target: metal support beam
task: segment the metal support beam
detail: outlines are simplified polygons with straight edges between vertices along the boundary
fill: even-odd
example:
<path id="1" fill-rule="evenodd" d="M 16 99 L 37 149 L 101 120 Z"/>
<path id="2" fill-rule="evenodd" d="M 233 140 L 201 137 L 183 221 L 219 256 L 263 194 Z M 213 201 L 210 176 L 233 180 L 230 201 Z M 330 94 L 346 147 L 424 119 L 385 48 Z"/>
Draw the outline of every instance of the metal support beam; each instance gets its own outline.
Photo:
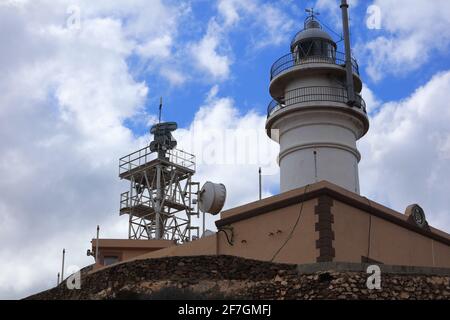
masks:
<path id="1" fill-rule="evenodd" d="M 352 106 L 356 103 L 354 84 L 353 75 L 352 61 L 351 52 L 350 33 L 349 26 L 349 19 L 348 10 L 349 6 L 346 0 L 342 0 L 340 8 L 341 8 L 342 12 L 343 27 L 345 48 L 346 66 L 346 80 L 348 95 L 348 104 Z"/>
<path id="2" fill-rule="evenodd" d="M 155 237 L 157 240 L 161 239 L 160 229 L 161 225 L 161 207 L 163 195 L 162 193 L 161 176 L 161 165 L 157 165 L 156 170 L 157 168 L 157 195 L 156 199 L 155 216 L 155 228 L 156 226 Z"/>

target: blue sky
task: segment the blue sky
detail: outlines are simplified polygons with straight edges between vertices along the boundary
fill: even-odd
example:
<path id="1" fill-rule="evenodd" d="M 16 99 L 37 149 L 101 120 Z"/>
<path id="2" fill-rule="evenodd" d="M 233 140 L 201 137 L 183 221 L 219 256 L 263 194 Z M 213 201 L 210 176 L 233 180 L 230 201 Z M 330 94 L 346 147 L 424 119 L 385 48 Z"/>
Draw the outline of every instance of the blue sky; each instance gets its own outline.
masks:
<path id="1" fill-rule="evenodd" d="M 288 30 L 280 32 L 281 41 L 275 45 L 268 45 L 262 48 L 255 49 L 252 44 L 257 41 L 261 31 L 257 27 L 245 28 L 246 17 L 243 23 L 230 31 L 224 45 L 218 44 L 217 51 L 231 54 L 233 62 L 230 66 L 230 76 L 225 80 L 219 82 L 221 95 L 233 97 L 238 103 L 239 110 L 245 113 L 252 109 L 262 114 L 266 112 L 267 104 L 272 100 L 268 93 L 269 71 L 272 63 L 289 51 L 289 43 L 295 33 L 303 28 L 303 23 L 306 16 L 304 9 L 314 7 L 315 1 L 281 1 L 276 3 L 291 20 Z M 149 113 L 155 113 L 159 102 L 159 96 L 164 96 L 165 105 L 164 114 L 164 119 L 176 121 L 182 126 L 186 126 L 190 124 L 197 109 L 214 82 L 209 81 L 203 77 L 189 80 L 185 85 L 174 86 L 156 71 L 156 67 L 144 72 L 138 58 L 130 58 L 129 65 L 131 70 L 138 65 L 136 78 L 145 81 L 152 89 L 145 106 Z M 447 70 L 450 66 L 450 60 L 447 52 L 433 51 L 426 62 L 413 72 L 407 72 L 387 76 L 381 81 L 374 81 L 366 71 L 368 56 L 364 53 L 354 48 L 353 53 L 360 65 L 361 76 L 365 83 L 381 101 L 394 101 L 406 98 L 417 88 L 427 83 L 433 75 L 442 70 Z M 210 19 L 217 16 L 217 3 L 213 1 L 192 1 L 192 12 L 188 22 L 189 27 L 182 31 L 178 37 L 182 44 L 197 41 L 205 33 Z M 370 29 L 365 25 L 368 17 L 367 9 L 372 1 L 358 1 L 356 7 L 352 8 L 351 19 L 352 45 L 356 46 L 390 34 L 386 29 Z M 319 19 L 327 25 L 330 29 L 324 28 L 338 41 L 339 37 L 328 29 L 342 35 L 340 20 L 336 21 L 335 14 L 340 14 L 338 4 L 331 13 L 331 9 L 320 11 Z M 147 126 L 139 127 L 129 125 L 132 129 L 139 133 L 147 130 Z M 338 44 L 343 53 L 343 42 Z M 184 73 L 190 70 L 183 69 Z M 191 59 L 187 56 L 183 59 Z"/>
<path id="2" fill-rule="evenodd" d="M 97 224 L 101 225 L 101 237 L 127 237 L 127 220 L 118 216 L 119 194 L 129 187 L 117 177 L 118 158 L 149 143 L 148 128 L 155 121 L 160 96 L 164 97 L 163 119 L 178 122 L 181 129 L 176 133 L 180 148 L 197 154 L 198 167 L 196 179 L 202 183 L 208 180 L 226 183 L 228 194 L 226 208 L 256 200 L 258 195 L 257 168 L 264 167 L 264 197 L 278 193 L 279 175 L 276 160 L 278 146 L 269 140 L 264 131 L 267 106 L 271 99 L 268 92 L 270 66 L 280 57 L 288 53 L 290 40 L 303 26 L 305 8 L 314 7 L 320 12 L 320 20 L 341 34 L 338 0 L 303 1 L 299 0 L 166 0 L 0 0 L 0 39 L 4 45 L 0 53 L 0 153 L 0 242 L 10 244 L 0 249 L 0 298 L 18 298 L 54 285 L 60 262 L 60 252 L 63 246 L 68 250 L 68 264 L 82 266 L 92 263 L 92 258 L 84 256 Z M 363 95 L 369 108 L 371 126 L 369 132 L 358 144 L 362 157 L 359 169 L 362 195 L 401 212 L 411 203 L 418 203 L 424 208 L 429 224 L 450 232 L 449 198 L 450 182 L 450 14 L 450 1 L 409 0 L 352 0 L 350 11 L 353 52 L 359 63 L 364 86 Z M 380 29 L 368 29 L 368 7 L 380 13 Z M 207 226 L 213 229 L 215 217 L 208 217 Z M 223 149 L 210 151 L 211 145 L 217 145 Z M 244 132 L 250 134 L 250 139 L 241 137 Z M 199 136 L 196 128 L 203 128 Z"/>

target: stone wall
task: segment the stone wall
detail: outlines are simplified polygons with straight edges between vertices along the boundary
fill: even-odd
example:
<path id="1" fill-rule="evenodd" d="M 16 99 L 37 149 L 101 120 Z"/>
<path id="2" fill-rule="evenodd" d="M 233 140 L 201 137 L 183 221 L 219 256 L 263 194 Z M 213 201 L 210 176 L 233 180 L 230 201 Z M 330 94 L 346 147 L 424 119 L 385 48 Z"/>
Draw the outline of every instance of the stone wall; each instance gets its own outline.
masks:
<path id="1" fill-rule="evenodd" d="M 434 275 L 382 273 L 381 290 L 369 290 L 366 284 L 368 273 L 360 271 L 320 271 L 305 273 L 296 265 L 270 263 L 229 256 L 198 256 L 196 257 L 176 257 L 140 260 L 121 264 L 82 276 L 81 290 L 68 290 L 64 282 L 57 287 L 29 297 L 26 299 L 165 299 L 169 298 L 188 299 L 300 299 L 450 299 L 450 275 Z"/>

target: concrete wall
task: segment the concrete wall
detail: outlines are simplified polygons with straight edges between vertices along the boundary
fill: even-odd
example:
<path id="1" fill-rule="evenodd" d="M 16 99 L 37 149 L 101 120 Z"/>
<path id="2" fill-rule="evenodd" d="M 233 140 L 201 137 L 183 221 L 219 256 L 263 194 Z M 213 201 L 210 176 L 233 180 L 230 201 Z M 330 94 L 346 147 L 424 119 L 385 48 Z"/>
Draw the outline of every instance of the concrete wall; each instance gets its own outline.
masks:
<path id="1" fill-rule="evenodd" d="M 120 239 L 99 239 L 98 244 L 99 248 L 98 255 L 98 260 L 92 269 L 96 270 L 104 266 L 104 258 L 108 256 L 117 257 L 119 262 L 131 260 L 139 256 L 176 245 L 173 241 L 163 240 L 142 240 Z M 92 252 L 96 253 L 97 240 L 93 238 L 91 242 L 92 246 Z"/>
<path id="2" fill-rule="evenodd" d="M 342 262 L 361 262 L 361 257 L 366 257 L 390 265 L 402 265 L 436 267 L 450 267 L 450 246 L 437 241 L 396 224 L 369 214 L 368 213 L 338 201 L 334 201 L 332 209 L 334 217 L 333 229 L 336 236 L 333 244 L 336 252 L 335 261 Z"/>
<path id="3" fill-rule="evenodd" d="M 292 205 L 269 213 L 256 216 L 250 219 L 242 220 L 233 224 L 234 236 L 234 246 L 229 245 L 223 232 L 218 234 L 218 254 L 234 255 L 246 258 L 259 260 L 270 261 L 278 250 L 284 245 L 282 249 L 274 260 L 275 262 L 286 263 L 310 263 L 315 262 L 318 255 L 316 247 L 316 242 L 318 236 L 315 230 L 316 217 L 314 213 L 314 207 L 317 203 L 316 199 L 304 202 L 300 218 L 296 227 L 295 225 L 300 213 L 301 204 Z M 289 241 L 285 245 L 284 244 L 289 237 Z M 290 233 L 295 228 L 294 233 Z"/>
<path id="4" fill-rule="evenodd" d="M 358 163 L 361 158 L 356 146 L 356 140 L 361 138 L 363 125 L 354 117 L 345 112 L 341 112 L 337 105 L 332 112 L 329 108 L 334 107 L 334 103 L 330 102 L 324 105 L 325 109 L 316 106 L 308 110 L 296 105 L 290 106 L 285 110 L 292 109 L 290 113 L 283 116 L 273 124 L 272 128 L 279 129 L 280 152 L 279 156 L 280 174 L 280 190 L 284 192 L 323 180 L 329 181 L 355 193 L 359 193 Z"/>
<path id="5" fill-rule="evenodd" d="M 288 263 L 314 263 L 318 254 L 315 243 L 318 236 L 314 229 L 316 221 L 314 210 L 317 200 L 305 201 L 299 222 L 292 235 L 290 234 L 300 213 L 300 204 L 291 206 L 249 219 L 233 223 L 233 245 L 229 245 L 224 232 L 189 243 L 160 250 L 140 256 L 139 259 L 179 256 L 217 255 L 232 255 L 257 260 L 270 261 L 277 251 L 282 247 L 289 235 L 290 239 L 274 259 L 275 262 Z"/>

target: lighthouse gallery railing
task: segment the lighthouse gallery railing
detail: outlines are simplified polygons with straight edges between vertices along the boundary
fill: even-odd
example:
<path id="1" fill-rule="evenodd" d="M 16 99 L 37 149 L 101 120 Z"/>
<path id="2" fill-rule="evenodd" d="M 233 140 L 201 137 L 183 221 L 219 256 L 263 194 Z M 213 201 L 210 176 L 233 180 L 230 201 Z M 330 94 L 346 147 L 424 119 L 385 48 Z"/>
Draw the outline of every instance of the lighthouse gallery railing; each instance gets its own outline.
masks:
<path id="1" fill-rule="evenodd" d="M 271 80 L 280 74 L 293 68 L 299 65 L 302 65 L 316 63 L 322 63 L 339 65 L 345 67 L 345 54 L 340 52 L 333 51 L 328 54 L 316 55 L 310 55 L 302 57 L 299 56 L 298 53 L 290 53 L 280 58 L 272 65 L 270 77 Z M 359 67 L 357 61 L 352 57 L 352 67 L 354 72 L 359 75 Z"/>
<path id="2" fill-rule="evenodd" d="M 298 103 L 319 102 L 337 102 L 346 104 L 348 100 L 347 90 L 343 87 L 314 86 L 310 87 L 304 87 L 291 90 L 286 93 L 286 97 L 276 100 L 272 100 L 268 107 L 267 116 L 269 117 L 277 111 L 284 108 Z M 356 100 L 356 107 L 361 109 L 366 113 L 366 105 L 364 99 L 357 93 Z"/>

